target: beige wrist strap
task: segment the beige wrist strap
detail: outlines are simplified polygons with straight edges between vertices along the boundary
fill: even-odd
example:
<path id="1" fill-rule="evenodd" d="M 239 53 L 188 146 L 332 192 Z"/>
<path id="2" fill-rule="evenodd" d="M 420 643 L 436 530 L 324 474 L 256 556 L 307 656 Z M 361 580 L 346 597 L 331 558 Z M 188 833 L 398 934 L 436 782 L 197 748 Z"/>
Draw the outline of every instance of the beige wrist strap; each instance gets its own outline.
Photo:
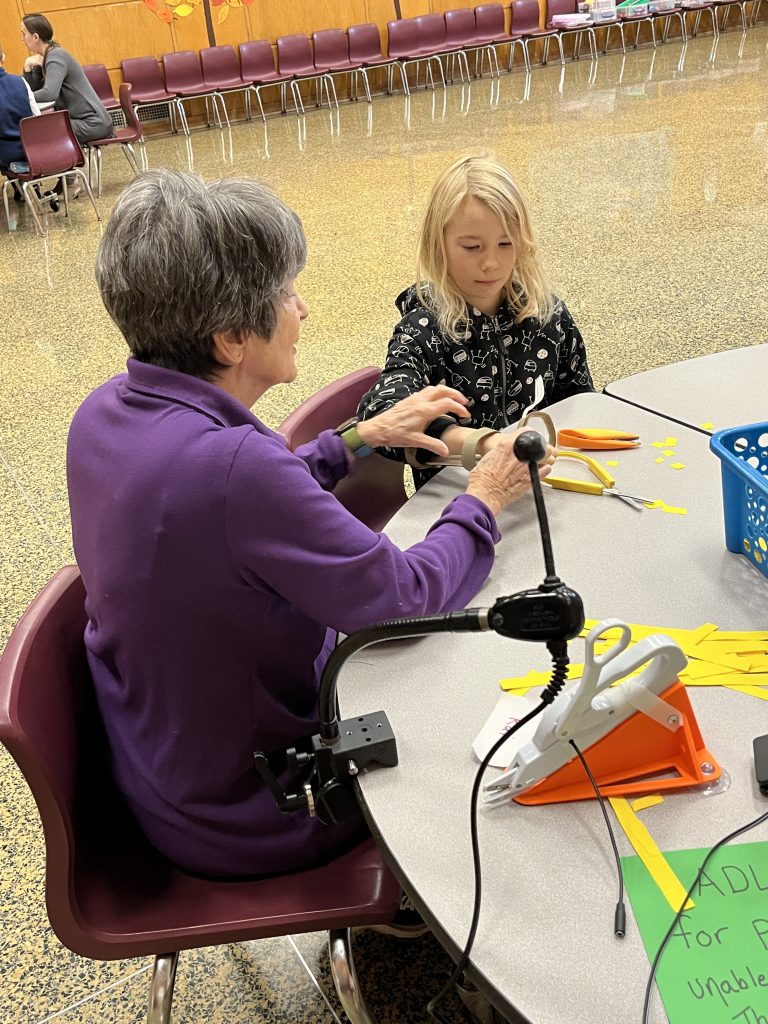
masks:
<path id="1" fill-rule="evenodd" d="M 453 466 L 460 466 L 470 471 L 472 470 L 481 456 L 477 453 L 477 448 L 481 440 L 488 435 L 499 433 L 491 428 L 479 428 L 469 430 L 462 446 L 462 452 L 442 457 L 437 457 L 425 464 L 420 463 L 415 459 L 416 448 L 408 448 L 404 450 L 407 463 L 416 468 L 423 468 Z"/>

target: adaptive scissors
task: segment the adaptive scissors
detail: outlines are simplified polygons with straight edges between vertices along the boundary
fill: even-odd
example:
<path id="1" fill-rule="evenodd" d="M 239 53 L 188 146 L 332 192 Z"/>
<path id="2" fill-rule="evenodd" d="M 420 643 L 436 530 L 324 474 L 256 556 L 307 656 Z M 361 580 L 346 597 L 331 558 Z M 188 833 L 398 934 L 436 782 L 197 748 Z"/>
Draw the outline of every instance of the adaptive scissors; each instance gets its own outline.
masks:
<path id="1" fill-rule="evenodd" d="M 640 446 L 640 440 L 637 434 L 615 430 L 598 428 L 566 428 L 557 432 L 557 444 L 563 447 L 584 450 L 614 450 L 632 448 Z"/>
<path id="2" fill-rule="evenodd" d="M 557 458 L 573 459 L 585 463 L 590 471 L 599 482 L 549 476 L 543 482 L 554 488 L 589 494 L 616 497 L 638 511 L 644 511 L 647 503 L 653 500 L 615 490 L 615 478 L 601 465 L 592 458 L 577 452 L 563 451 L 558 449 L 556 453 Z"/>

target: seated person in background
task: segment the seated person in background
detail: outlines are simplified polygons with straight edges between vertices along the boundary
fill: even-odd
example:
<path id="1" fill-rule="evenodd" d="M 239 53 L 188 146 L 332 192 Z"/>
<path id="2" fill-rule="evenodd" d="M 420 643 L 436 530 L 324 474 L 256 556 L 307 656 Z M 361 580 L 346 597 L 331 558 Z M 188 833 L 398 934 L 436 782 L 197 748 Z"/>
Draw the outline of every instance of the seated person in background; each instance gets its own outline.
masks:
<path id="1" fill-rule="evenodd" d="M 40 14 L 29 14 L 22 19 L 21 28 L 22 40 L 33 55 L 25 60 L 24 75 L 39 103 L 53 102 L 55 109 L 68 111 L 75 136 L 81 144 L 112 136 L 114 132 L 110 116 L 76 60 L 53 39 L 53 28 L 47 18 Z M 56 187 L 56 193 L 62 192 L 63 186 L 60 179 Z M 73 193 L 73 198 L 80 194 L 79 183 Z"/>
<path id="2" fill-rule="evenodd" d="M 19 76 L 7 73 L 4 67 L 5 57 L 0 44 L 0 172 L 7 170 L 12 162 L 26 163 L 26 157 L 20 139 L 19 120 L 41 113 L 27 82 Z"/>
<path id="3" fill-rule="evenodd" d="M 536 380 L 541 377 L 545 393 L 539 409 L 574 394 L 594 390 L 581 335 L 564 303 L 553 294 L 541 263 L 526 205 L 509 172 L 492 157 L 470 156 L 458 160 L 440 175 L 432 190 L 423 219 L 418 246 L 416 283 L 398 296 L 396 303 L 403 317 L 394 330 L 381 378 L 362 399 L 357 413 L 364 418 L 376 415 L 428 385 L 446 384 L 467 396 L 471 427 L 486 431 L 473 442 L 479 455 L 498 443 L 497 431 L 517 421 L 528 406 L 533 404 Z M 430 426 L 428 433 L 442 439 L 453 454 L 466 450 L 468 431 L 445 416 Z M 388 449 L 382 452 L 421 467 L 428 453 Z M 413 474 L 419 487 L 434 471 L 418 469 Z"/>
<path id="4" fill-rule="evenodd" d="M 296 379 L 296 347 L 307 310 L 293 283 L 305 263 L 306 245 L 300 221 L 265 185 L 243 180 L 204 181 L 192 174 L 160 170 L 136 178 L 117 202 L 97 256 L 96 274 L 103 301 L 131 350 L 127 370 L 86 397 L 70 428 L 67 461 L 74 548 L 87 593 L 85 646 L 111 748 L 115 777 L 146 834 L 163 853 L 188 870 L 220 877 L 296 870 L 334 853 L 360 836 L 361 821 L 326 828 L 304 813 L 282 815 L 254 768 L 253 751 L 277 752 L 318 729 L 319 677 L 339 631 L 349 633 L 391 617 L 436 613 L 465 606 L 488 576 L 499 536 L 496 515 L 530 487 L 529 471 L 513 454 L 508 436 L 469 474 L 466 493 L 451 500 L 424 540 L 404 551 L 354 518 L 330 493 L 339 480 L 354 470 L 356 440 L 329 430 L 295 452 L 249 410 L 270 387 Z M 446 455 L 446 446 L 422 432 L 439 414 L 464 415 L 464 399 L 446 386 L 426 389 L 358 426 L 363 445 L 417 445 Z M 547 475 L 553 458 L 551 450 L 539 470 Z"/>

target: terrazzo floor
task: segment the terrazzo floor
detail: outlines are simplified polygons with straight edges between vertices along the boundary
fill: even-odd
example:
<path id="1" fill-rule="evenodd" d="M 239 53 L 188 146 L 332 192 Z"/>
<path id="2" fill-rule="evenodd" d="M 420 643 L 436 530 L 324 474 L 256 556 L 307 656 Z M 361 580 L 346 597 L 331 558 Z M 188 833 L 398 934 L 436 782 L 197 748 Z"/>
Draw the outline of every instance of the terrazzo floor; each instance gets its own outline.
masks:
<path id="1" fill-rule="evenodd" d="M 768 214 L 768 116 L 765 84 L 768 67 L 768 26 L 724 33 L 715 48 L 711 36 L 618 54 L 504 77 L 405 98 L 401 95 L 325 110 L 192 134 L 192 139 L 156 138 L 146 147 L 150 166 L 192 167 L 204 176 L 262 176 L 301 214 L 311 250 L 299 287 L 311 310 L 300 344 L 300 380 L 264 396 L 256 411 L 271 426 L 318 387 L 353 369 L 381 361 L 395 316 L 393 297 L 412 280 L 415 236 L 424 200 L 435 175 L 460 153 L 490 149 L 513 168 L 530 204 L 547 265 L 584 335 L 596 385 L 679 359 L 768 340 L 763 292 Z M 124 367 L 125 345 L 100 305 L 91 271 L 102 228 L 86 200 L 79 199 L 69 220 L 52 215 L 47 238 L 38 238 L 25 214 L 14 207 L 14 231 L 0 234 L 0 271 L 2 283 L 0 386 L 0 646 L 35 591 L 71 558 L 64 470 L 65 433 L 76 406 L 91 389 Z M 0 750 L 0 1023 L 139 1023 L 145 1015 L 149 960 L 100 964 L 80 960 L 61 947 L 47 927 L 42 895 L 44 860 L 38 817 L 21 777 L 7 755 Z M 329 982 L 323 936 L 304 935 L 182 954 L 174 1022 L 332 1022 L 342 1016 Z M 371 1005 L 380 1023 L 425 1021 L 424 1005 L 451 965 L 431 938 L 408 945 L 367 932 L 358 936 L 357 953 Z M 130 172 L 119 151 L 104 153 L 104 195 L 99 204 L 104 219 Z"/>

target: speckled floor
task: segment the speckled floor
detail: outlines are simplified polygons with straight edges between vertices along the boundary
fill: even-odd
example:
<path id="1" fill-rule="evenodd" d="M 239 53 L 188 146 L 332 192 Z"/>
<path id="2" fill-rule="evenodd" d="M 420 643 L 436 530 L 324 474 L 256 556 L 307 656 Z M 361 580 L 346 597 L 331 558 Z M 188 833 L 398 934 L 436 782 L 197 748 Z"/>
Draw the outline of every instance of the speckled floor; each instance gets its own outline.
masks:
<path id="1" fill-rule="evenodd" d="M 264 177 L 302 215 L 311 257 L 299 284 L 311 310 L 300 347 L 300 380 L 263 398 L 257 412 L 272 426 L 316 388 L 349 370 L 381 360 L 395 316 L 391 300 L 412 278 L 414 239 L 423 202 L 435 174 L 461 152 L 491 148 L 514 169 L 530 202 L 550 271 L 583 331 L 596 384 L 681 358 L 768 340 L 764 302 L 765 240 L 768 236 L 768 115 L 765 96 L 768 26 L 723 35 L 715 52 L 710 37 L 604 58 L 535 70 L 528 84 L 522 73 L 405 99 L 401 96 L 308 113 L 303 122 L 291 116 L 234 127 L 231 132 L 197 131 L 189 144 L 172 137 L 148 143 L 150 166 L 193 167 L 205 176 L 245 174 Z M 2 287 L 0 385 L 0 646 L 34 592 L 70 555 L 63 454 L 68 421 L 84 394 L 124 366 L 125 346 L 100 305 L 91 270 L 101 230 L 86 200 L 79 199 L 70 218 L 52 217 L 48 237 L 40 241 L 23 212 L 11 234 L 0 233 Z M 0 1022 L 139 1023 L 145 1012 L 149 961 L 103 964 L 80 961 L 61 947 L 48 928 L 42 902 L 43 854 L 40 830 L 26 787 L 7 755 L 0 750 L 0 922 Z M 342 1015 L 329 984 L 322 936 L 285 938 L 182 955 L 173 1020 L 179 1022 L 330 1022 Z M 423 1021 L 425 1002 L 449 964 L 432 939 L 416 943 L 406 951 L 395 941 L 366 933 L 358 938 L 359 957 L 380 1024 Z M 103 217 L 131 173 L 120 152 L 105 152 Z"/>

